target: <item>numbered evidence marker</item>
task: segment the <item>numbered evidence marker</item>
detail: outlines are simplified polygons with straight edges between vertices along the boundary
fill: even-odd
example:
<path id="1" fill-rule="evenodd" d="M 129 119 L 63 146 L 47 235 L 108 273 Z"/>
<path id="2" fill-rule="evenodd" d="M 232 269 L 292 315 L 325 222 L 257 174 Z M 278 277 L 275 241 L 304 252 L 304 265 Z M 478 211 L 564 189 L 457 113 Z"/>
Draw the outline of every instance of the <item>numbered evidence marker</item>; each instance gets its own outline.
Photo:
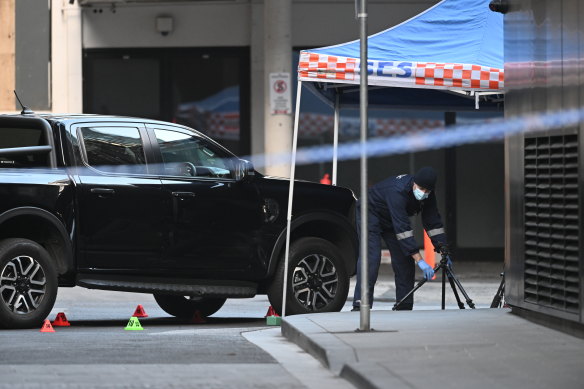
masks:
<path id="1" fill-rule="evenodd" d="M 125 330 L 143 330 L 143 329 L 137 317 L 131 317 L 126 327 L 125 326 Z"/>
<path id="2" fill-rule="evenodd" d="M 54 333 L 55 331 L 52 326 L 50 321 L 48 320 L 44 320 L 44 322 L 41 328 L 40 332 L 52 332 Z"/>
<path id="3" fill-rule="evenodd" d="M 281 326 L 281 322 L 282 318 L 276 314 L 276 315 L 266 317 L 266 324 L 270 326 Z"/>

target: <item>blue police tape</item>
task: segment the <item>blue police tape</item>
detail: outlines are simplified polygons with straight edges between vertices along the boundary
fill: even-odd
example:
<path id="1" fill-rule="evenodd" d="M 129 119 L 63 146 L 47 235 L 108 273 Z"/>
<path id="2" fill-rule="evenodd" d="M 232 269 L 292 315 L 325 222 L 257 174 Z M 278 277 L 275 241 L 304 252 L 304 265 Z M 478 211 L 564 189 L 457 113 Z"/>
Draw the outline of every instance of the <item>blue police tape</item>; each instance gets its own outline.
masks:
<path id="1" fill-rule="evenodd" d="M 361 150 L 364 145 L 366 157 L 377 157 L 451 147 L 466 144 L 486 142 L 500 140 L 506 137 L 523 133 L 527 134 L 563 128 L 577 125 L 584 121 L 584 108 L 541 114 L 535 114 L 507 119 L 495 120 L 478 124 L 452 126 L 445 129 L 428 129 L 413 134 L 371 139 L 363 145 L 357 141 L 338 144 L 338 161 L 357 159 L 361 157 Z M 296 165 L 302 165 L 325 162 L 331 162 L 333 155 L 333 145 L 298 148 L 296 156 Z M 260 168 L 270 166 L 290 164 L 292 157 L 290 153 L 279 153 L 243 157 L 252 161 L 256 167 Z"/>

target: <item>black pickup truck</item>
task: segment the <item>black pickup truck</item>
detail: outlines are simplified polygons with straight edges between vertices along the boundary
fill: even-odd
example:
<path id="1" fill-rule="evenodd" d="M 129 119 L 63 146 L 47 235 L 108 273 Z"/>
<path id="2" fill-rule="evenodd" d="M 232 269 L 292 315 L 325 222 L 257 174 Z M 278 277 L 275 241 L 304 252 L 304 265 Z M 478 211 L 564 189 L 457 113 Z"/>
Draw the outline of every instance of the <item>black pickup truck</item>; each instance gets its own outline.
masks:
<path id="1" fill-rule="evenodd" d="M 264 176 L 255 171 L 251 163 L 240 159 L 214 141 L 194 130 L 180 125 L 144 119 L 94 115 L 0 115 L 0 327 L 23 328 L 39 326 L 53 308 L 59 286 L 151 293 L 163 310 L 177 317 L 193 317 L 197 310 L 205 317 L 219 310 L 227 298 L 246 298 L 265 293 L 279 314 L 282 308 L 287 208 L 289 180 Z M 339 311 L 347 298 L 350 276 L 355 273 L 358 244 L 354 224 L 355 198 L 351 191 L 344 188 L 299 181 L 295 185 L 289 257 L 286 314 Z"/>

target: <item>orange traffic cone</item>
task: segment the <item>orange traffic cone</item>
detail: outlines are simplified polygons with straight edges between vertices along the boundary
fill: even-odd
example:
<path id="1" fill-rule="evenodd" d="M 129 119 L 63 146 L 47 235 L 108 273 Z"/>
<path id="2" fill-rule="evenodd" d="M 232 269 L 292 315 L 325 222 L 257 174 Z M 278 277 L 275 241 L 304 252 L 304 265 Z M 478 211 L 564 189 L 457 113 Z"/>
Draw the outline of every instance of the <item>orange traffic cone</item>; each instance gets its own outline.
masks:
<path id="1" fill-rule="evenodd" d="M 320 183 L 322 184 L 331 185 L 332 183 L 330 177 L 331 176 L 327 173 L 325 173 L 323 177 L 320 179 Z"/>
<path id="2" fill-rule="evenodd" d="M 138 305 L 133 315 L 131 316 L 136 317 L 148 317 L 148 316 L 145 311 L 142 305 Z"/>
<path id="3" fill-rule="evenodd" d="M 427 234 L 427 233 L 424 229 L 424 243 L 425 259 L 424 257 L 425 262 L 433 268 L 434 268 L 436 263 L 435 256 L 434 247 L 431 240 Z"/>
<path id="4" fill-rule="evenodd" d="M 206 322 L 202 316 L 199 310 L 196 310 L 194 315 L 192 319 L 192 323 L 199 324 L 201 324 L 206 323 Z"/>
<path id="5" fill-rule="evenodd" d="M 424 257 L 425 262 L 429 265 L 434 269 L 436 264 L 435 256 L 434 247 L 431 240 L 427 234 L 428 233 L 424 229 L 424 243 L 425 259 Z M 433 276 L 432 280 L 436 280 L 436 275 Z"/>
<path id="6" fill-rule="evenodd" d="M 40 330 L 40 332 L 55 332 L 55 331 L 52 326 L 50 321 L 47 319 L 46 319 L 43 324 Z"/>
<path id="7" fill-rule="evenodd" d="M 64 312 L 59 312 L 56 317 L 56 318 L 52 323 L 53 326 L 70 326 L 70 324 L 68 321 Z"/>
<path id="8" fill-rule="evenodd" d="M 266 315 L 265 314 L 265 318 L 269 317 L 270 316 L 279 316 L 275 311 L 273 307 L 270 305 Z"/>

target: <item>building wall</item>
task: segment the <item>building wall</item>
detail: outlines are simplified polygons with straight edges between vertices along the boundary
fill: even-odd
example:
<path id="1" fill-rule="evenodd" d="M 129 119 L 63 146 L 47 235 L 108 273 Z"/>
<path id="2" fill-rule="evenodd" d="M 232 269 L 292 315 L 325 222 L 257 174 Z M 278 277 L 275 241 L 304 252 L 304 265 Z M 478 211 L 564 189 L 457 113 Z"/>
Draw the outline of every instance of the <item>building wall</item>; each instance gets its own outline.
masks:
<path id="1" fill-rule="evenodd" d="M 50 20 L 49 3 L 44 1 L 40 7 L 38 0 L 20 0 L 15 3 L 16 7 L 16 81 L 16 89 L 23 103 L 33 110 L 47 110 L 51 107 L 50 100 Z"/>
<path id="2" fill-rule="evenodd" d="M 250 15 L 251 10 L 249 2 L 234 2 L 214 4 L 213 2 L 185 2 L 168 5 L 130 3 L 117 5 L 114 9 L 110 5 L 83 7 L 83 45 L 84 49 L 101 48 L 185 47 L 250 46 Z M 169 16 L 173 18 L 173 31 L 165 37 L 156 30 L 156 20 L 157 16 Z"/>
<path id="3" fill-rule="evenodd" d="M 13 111 L 15 106 L 15 99 L 12 91 L 15 86 L 15 0 L 0 1 L 0 111 L 6 110 Z"/>
<path id="4" fill-rule="evenodd" d="M 582 122 L 578 125 L 546 132 L 512 137 L 506 141 L 507 232 L 506 241 L 506 298 L 516 311 L 540 314 L 545 318 L 567 319 L 563 322 L 583 322 L 583 303 L 582 282 L 584 271 L 584 261 L 581 256 L 582 244 L 582 206 L 581 195 L 583 186 L 582 171 Z M 544 114 L 582 107 L 584 100 L 584 2 L 576 0 L 512 0 L 509 13 L 505 17 L 505 74 L 507 91 L 505 105 L 505 116 L 509 118 L 529 114 Z"/>
<path id="5" fill-rule="evenodd" d="M 167 4 L 151 3 L 119 3 L 113 8 L 108 4 L 97 4 L 83 8 L 83 48 L 146 47 L 198 47 L 221 46 L 244 46 L 253 45 L 252 36 L 252 25 L 257 28 L 258 22 L 252 18 L 254 8 L 263 6 L 262 0 L 238 0 L 225 2 L 215 1 L 180 2 Z M 292 46 L 297 47 L 317 47 L 358 39 L 358 24 L 354 16 L 354 0 L 295 0 L 292 9 Z M 370 33 L 377 32 L 408 19 L 437 3 L 437 0 L 387 0 L 387 1 L 368 1 L 368 20 Z M 175 21 L 173 33 L 165 37 L 156 32 L 155 21 L 157 15 L 171 15 Z"/>
<path id="6" fill-rule="evenodd" d="M 457 148 L 456 187 L 457 239 L 461 247 L 472 249 L 495 248 L 500 250 L 485 253 L 484 260 L 493 255 L 493 260 L 501 260 L 504 240 L 504 209 L 503 205 L 504 191 L 504 153 L 502 142 L 484 144 L 468 145 Z"/>

